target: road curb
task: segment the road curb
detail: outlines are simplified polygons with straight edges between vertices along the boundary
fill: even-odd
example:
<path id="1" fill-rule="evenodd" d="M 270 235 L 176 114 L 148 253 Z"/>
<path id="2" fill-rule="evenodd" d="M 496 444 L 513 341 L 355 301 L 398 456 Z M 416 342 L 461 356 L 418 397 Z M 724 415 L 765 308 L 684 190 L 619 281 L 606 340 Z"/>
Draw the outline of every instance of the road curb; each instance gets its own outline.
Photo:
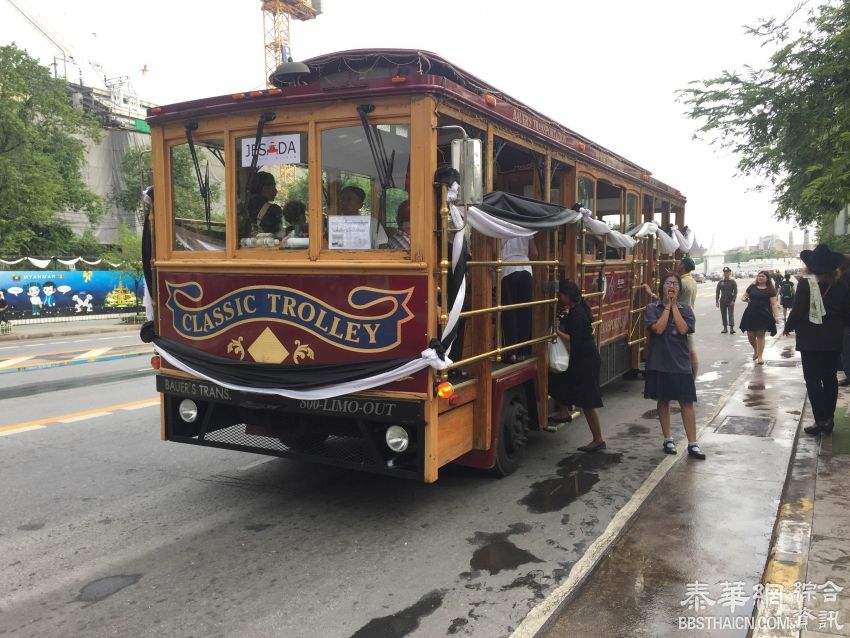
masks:
<path id="1" fill-rule="evenodd" d="M 13 332 L 9 334 L 0 335 L 0 342 L 47 338 L 93 334 L 97 334 L 107 332 L 116 332 L 137 331 L 141 328 L 141 324 L 123 324 L 121 325 L 92 327 L 87 329 L 79 330 L 63 329 L 59 328 L 54 331 L 33 333 L 23 332 Z"/>
<path id="2" fill-rule="evenodd" d="M 616 514 L 603 532 L 590 546 L 572 568 L 566 580 L 530 611 L 514 631 L 510 634 L 510 638 L 534 638 L 547 630 L 576 595 L 587 580 L 613 547 L 628 530 L 644 506 L 675 465 L 685 459 L 687 455 L 679 455 L 675 457 L 666 456 L 635 492 L 629 500 Z M 725 395 L 713 411 L 698 428 L 697 435 L 698 439 L 724 409 L 732 396 L 731 392 Z M 745 367 L 732 386 L 739 387 L 741 380 L 752 373 L 753 368 Z M 684 438 L 676 442 L 678 446 L 683 448 L 688 441 Z"/>

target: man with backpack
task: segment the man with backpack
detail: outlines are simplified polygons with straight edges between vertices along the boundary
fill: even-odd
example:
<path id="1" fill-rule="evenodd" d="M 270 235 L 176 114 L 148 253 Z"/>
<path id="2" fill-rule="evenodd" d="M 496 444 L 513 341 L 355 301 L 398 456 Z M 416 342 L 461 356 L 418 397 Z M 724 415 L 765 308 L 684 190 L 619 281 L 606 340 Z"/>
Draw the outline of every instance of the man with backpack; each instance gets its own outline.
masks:
<path id="1" fill-rule="evenodd" d="M 784 278 L 778 285 L 779 300 L 783 310 L 783 321 L 786 320 L 788 310 L 793 306 L 794 294 L 794 284 L 791 280 L 791 274 L 786 272 Z"/>

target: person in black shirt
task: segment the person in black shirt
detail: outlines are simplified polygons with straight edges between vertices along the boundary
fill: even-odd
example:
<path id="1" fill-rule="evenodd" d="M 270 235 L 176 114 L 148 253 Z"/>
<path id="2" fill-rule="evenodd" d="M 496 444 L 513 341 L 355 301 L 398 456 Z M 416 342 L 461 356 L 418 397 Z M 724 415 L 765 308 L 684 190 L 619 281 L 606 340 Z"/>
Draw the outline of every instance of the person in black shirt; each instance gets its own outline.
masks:
<path id="1" fill-rule="evenodd" d="M 568 370 L 561 373 L 550 373 L 549 382 L 549 393 L 559 405 L 559 409 L 551 419 L 553 423 L 570 419 L 569 406 L 574 405 L 582 408 L 593 438 L 591 442 L 577 449 L 584 452 L 595 452 L 606 448 L 606 443 L 602 436 L 600 421 L 597 409 L 603 406 L 599 381 L 601 359 L 594 338 L 592 324 L 592 312 L 587 303 L 583 301 L 580 289 L 574 282 L 563 280 L 559 283 L 558 298 L 562 311 L 557 332 L 559 337 L 567 343 L 570 354 Z"/>
<path id="2" fill-rule="evenodd" d="M 716 289 L 716 306 L 720 309 L 723 326 L 722 333 L 727 333 L 727 325 L 731 334 L 735 334 L 734 305 L 738 293 L 736 281 L 731 276 L 731 269 L 728 267 L 723 267 L 723 279 L 718 281 Z"/>
<path id="3" fill-rule="evenodd" d="M 258 172 L 254 177 L 251 187 L 251 195 L 248 206 L 250 221 L 257 231 L 267 233 L 279 234 L 281 230 L 283 215 L 281 207 L 273 202 L 277 194 L 275 178 L 270 172 Z"/>
<path id="4" fill-rule="evenodd" d="M 846 281 L 839 278 L 837 270 L 845 258 L 841 253 L 833 252 L 826 244 L 820 244 L 813 250 L 804 250 L 799 254 L 812 276 L 800 278 L 792 308 L 784 327 L 784 335 L 796 332 L 796 349 L 800 352 L 804 378 L 815 423 L 803 429 L 808 435 L 829 434 L 833 431 L 838 392 L 837 371 L 841 365 L 840 358 L 845 327 L 850 321 L 850 290 Z"/>

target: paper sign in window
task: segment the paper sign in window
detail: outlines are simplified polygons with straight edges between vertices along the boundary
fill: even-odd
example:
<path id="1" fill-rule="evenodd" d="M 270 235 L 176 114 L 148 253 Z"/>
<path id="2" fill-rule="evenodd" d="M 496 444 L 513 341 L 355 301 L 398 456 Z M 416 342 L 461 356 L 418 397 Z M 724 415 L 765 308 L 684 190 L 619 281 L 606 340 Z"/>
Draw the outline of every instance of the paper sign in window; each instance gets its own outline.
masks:
<path id="1" fill-rule="evenodd" d="M 301 134 L 285 134 L 262 137 L 259 145 L 257 166 L 262 166 L 301 163 L 301 150 L 300 146 Z M 255 138 L 242 138 L 242 167 L 251 167 L 255 146 Z"/>
<path id="2" fill-rule="evenodd" d="M 329 244 L 331 249 L 371 249 L 371 228 L 369 216 L 353 215 L 332 215 L 328 217 L 329 223 Z"/>

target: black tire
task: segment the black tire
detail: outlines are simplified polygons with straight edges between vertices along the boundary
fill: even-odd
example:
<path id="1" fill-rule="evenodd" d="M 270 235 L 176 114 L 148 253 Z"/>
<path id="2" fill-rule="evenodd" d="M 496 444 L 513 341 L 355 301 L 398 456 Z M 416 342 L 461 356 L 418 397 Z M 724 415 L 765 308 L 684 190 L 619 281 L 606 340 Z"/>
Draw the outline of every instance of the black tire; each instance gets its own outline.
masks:
<path id="1" fill-rule="evenodd" d="M 495 464 L 492 471 L 495 476 L 502 477 L 509 475 L 516 471 L 520 465 L 527 445 L 530 417 L 527 405 L 526 393 L 522 387 L 516 387 L 507 391 L 503 397 L 497 444 Z"/>

